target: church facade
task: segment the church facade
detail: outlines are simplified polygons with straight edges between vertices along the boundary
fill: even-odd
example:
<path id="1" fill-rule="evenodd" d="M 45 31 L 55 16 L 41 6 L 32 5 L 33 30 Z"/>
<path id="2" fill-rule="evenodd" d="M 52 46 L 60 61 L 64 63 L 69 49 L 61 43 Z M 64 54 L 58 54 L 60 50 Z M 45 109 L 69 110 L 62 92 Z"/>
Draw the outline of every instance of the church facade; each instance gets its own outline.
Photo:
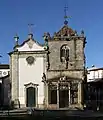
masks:
<path id="1" fill-rule="evenodd" d="M 72 30 L 68 25 L 66 22 L 63 27 L 57 32 L 55 32 L 53 36 L 50 36 L 50 34 L 45 32 L 44 37 L 45 42 L 43 46 L 39 44 L 33 39 L 33 34 L 30 34 L 28 40 L 24 41 L 21 45 L 18 45 L 18 37 L 16 37 L 16 46 L 14 47 L 14 51 L 9 53 L 10 57 L 10 77 L 12 86 L 11 99 L 14 103 L 16 105 L 20 104 L 21 107 L 28 107 L 47 108 L 51 109 L 66 108 L 82 108 L 83 98 L 83 83 L 85 79 L 85 54 L 84 56 L 85 41 L 86 39 L 84 35 L 84 34 L 83 30 L 79 36 L 76 31 Z"/>
<path id="2" fill-rule="evenodd" d="M 77 108 L 75 107 L 82 108 L 83 106 L 83 83 L 85 80 L 85 56 L 84 52 L 85 42 L 86 39 L 84 35 L 84 33 L 82 30 L 80 35 L 78 35 L 76 31 L 73 31 L 66 23 L 56 34 L 55 32 L 53 38 L 52 36 L 51 38 L 49 33 L 46 34 L 45 40 L 47 55 L 47 69 L 46 78 L 44 79 L 45 89 L 45 103 L 47 107 L 55 109 L 60 108 Z"/>
<path id="3" fill-rule="evenodd" d="M 33 35 L 31 34 L 29 34 L 29 36 L 27 40 L 25 41 L 20 45 L 18 45 L 18 37 L 15 38 L 17 43 L 15 47 L 13 52 L 9 53 L 10 57 L 10 76 L 12 89 L 11 96 L 11 100 L 14 101 L 14 105 L 16 106 L 16 105 L 20 104 L 20 107 L 38 107 L 38 105 L 43 105 L 44 95 L 44 85 L 42 81 L 43 72 L 44 74 L 46 69 L 45 64 L 45 52 L 43 46 L 42 46 L 33 39 Z"/>

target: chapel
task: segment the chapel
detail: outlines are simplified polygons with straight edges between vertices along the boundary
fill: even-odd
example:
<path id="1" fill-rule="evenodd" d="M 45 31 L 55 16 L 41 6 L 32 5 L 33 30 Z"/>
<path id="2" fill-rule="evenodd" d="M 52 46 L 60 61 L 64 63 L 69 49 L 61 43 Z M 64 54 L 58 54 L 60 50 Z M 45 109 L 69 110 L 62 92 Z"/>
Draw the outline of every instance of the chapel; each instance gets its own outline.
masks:
<path id="1" fill-rule="evenodd" d="M 85 76 L 85 55 L 84 51 L 86 40 L 86 38 L 84 34 L 84 31 L 81 31 L 80 35 L 70 27 L 69 27 L 67 19 L 66 21 L 65 19 L 63 27 L 57 32 L 55 32 L 53 36 L 50 36 L 49 32 L 44 34 L 45 43 L 44 47 L 46 52 L 47 52 L 46 57 L 47 55 L 46 68 L 46 73 L 43 80 L 45 88 L 44 86 L 45 104 L 45 105 L 50 108 L 56 109 L 61 108 L 72 108 L 70 109 L 78 108 L 82 109 L 83 108 L 84 94 L 83 96 L 84 93 L 83 88 L 84 90 Z"/>
<path id="2" fill-rule="evenodd" d="M 25 40 L 22 44 L 18 44 L 18 36 L 15 36 L 15 39 L 16 43 L 13 51 L 9 53 L 10 57 L 10 73 L 11 87 L 12 85 L 11 92 L 11 101 L 13 101 L 15 107 L 19 105 L 21 107 L 38 107 L 43 105 L 44 95 L 44 84 L 42 81 L 43 72 L 44 73 L 46 73 L 45 61 L 46 57 L 46 53 L 43 46 L 38 43 L 38 42 L 34 40 L 33 36 L 34 35 L 30 33 L 28 36 L 27 40 Z"/>
<path id="3" fill-rule="evenodd" d="M 29 34 L 27 40 L 26 40 L 21 44 L 18 43 L 19 36 L 15 36 L 15 40 L 16 42 L 13 51 L 9 53 L 10 59 L 10 69 L 11 91 L 11 99 L 14 103 L 15 107 L 18 107 L 18 103 L 20 108 L 21 107 L 27 107 L 46 108 L 50 109 L 69 108 L 83 108 L 83 84 L 85 80 L 85 55 L 84 51 L 86 40 L 86 38 L 83 31 L 79 34 L 68 25 L 68 21 L 66 19 L 63 26 L 56 32 L 55 32 L 52 37 L 49 32 L 45 33 L 44 34 L 43 39 L 44 37 L 44 44 L 42 45 L 35 40 L 32 33 Z"/>

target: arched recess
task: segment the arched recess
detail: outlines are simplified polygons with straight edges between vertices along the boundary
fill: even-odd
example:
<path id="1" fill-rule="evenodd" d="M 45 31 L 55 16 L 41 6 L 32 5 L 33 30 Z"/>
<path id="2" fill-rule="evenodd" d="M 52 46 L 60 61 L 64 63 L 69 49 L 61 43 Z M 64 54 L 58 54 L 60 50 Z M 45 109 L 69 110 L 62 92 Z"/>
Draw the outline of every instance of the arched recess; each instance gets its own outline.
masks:
<path id="1" fill-rule="evenodd" d="M 62 45 L 60 49 L 60 61 L 62 62 L 69 61 L 70 54 L 70 50 L 69 46 L 65 44 L 66 45 Z"/>

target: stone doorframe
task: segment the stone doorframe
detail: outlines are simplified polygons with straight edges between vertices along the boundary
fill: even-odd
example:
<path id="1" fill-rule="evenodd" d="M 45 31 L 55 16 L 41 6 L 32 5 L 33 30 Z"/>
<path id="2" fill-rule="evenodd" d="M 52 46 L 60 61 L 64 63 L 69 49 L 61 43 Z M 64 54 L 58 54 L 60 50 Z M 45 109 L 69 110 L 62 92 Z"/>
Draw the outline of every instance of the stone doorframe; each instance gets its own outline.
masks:
<path id="1" fill-rule="evenodd" d="M 61 82 L 62 83 L 58 82 L 57 83 L 57 107 L 60 108 L 60 95 L 59 92 L 60 94 L 59 84 L 63 83 Z M 68 108 L 69 106 L 71 103 L 70 104 L 71 99 L 70 94 L 70 84 L 71 83 L 67 82 L 64 84 L 68 85 L 68 90 L 67 88 L 69 96 L 68 97 Z"/>
<path id="2" fill-rule="evenodd" d="M 25 104 L 25 108 L 26 106 L 27 100 L 26 93 L 26 89 L 30 87 L 31 87 L 35 88 L 36 100 L 36 108 L 38 105 L 38 84 L 35 84 L 31 82 L 27 84 L 24 84 L 25 88 L 24 87 L 24 92 Z"/>

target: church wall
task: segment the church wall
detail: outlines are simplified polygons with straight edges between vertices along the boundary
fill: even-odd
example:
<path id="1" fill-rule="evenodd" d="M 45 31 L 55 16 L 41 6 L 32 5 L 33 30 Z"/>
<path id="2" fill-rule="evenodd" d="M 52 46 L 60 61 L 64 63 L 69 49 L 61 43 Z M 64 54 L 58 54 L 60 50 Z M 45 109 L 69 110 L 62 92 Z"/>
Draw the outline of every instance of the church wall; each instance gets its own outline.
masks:
<path id="1" fill-rule="evenodd" d="M 48 43 L 50 54 L 49 54 L 50 70 L 56 70 L 61 69 L 63 70 L 64 69 L 65 71 L 66 65 L 67 64 L 63 63 L 61 65 L 60 56 L 60 50 L 61 46 L 67 44 L 69 46 L 70 50 L 70 54 L 68 68 L 70 70 L 81 69 L 85 69 L 83 68 L 84 64 L 84 58 L 83 60 L 84 56 L 83 45 L 83 41 L 81 40 L 75 40 L 67 41 L 51 40 L 53 41 L 49 41 Z"/>
<path id="2" fill-rule="evenodd" d="M 84 63 L 85 65 L 85 60 L 84 56 L 85 57 L 84 51 L 84 47 L 83 43 L 84 45 L 84 40 L 80 39 L 82 40 L 76 40 L 76 69 L 78 69 L 83 68 L 84 70 L 84 65 L 85 67 Z"/>
<path id="3" fill-rule="evenodd" d="M 12 54 L 10 57 L 10 77 L 12 90 L 11 93 L 11 97 L 12 101 L 15 101 L 13 100 L 18 99 L 18 91 L 19 87 L 18 80 L 18 54 L 16 53 L 17 54 Z"/>
<path id="4" fill-rule="evenodd" d="M 60 76 L 60 74 L 63 76 L 67 76 L 71 78 L 74 78 L 82 80 L 83 76 L 83 71 L 61 71 L 63 72 L 55 71 L 50 71 L 47 73 L 48 79 L 57 78 L 55 77 Z"/>
<path id="5" fill-rule="evenodd" d="M 62 64 L 61 66 L 60 55 L 60 47 L 62 47 L 62 45 L 67 44 L 68 44 L 70 48 L 72 45 L 73 44 L 68 41 L 63 42 L 65 41 L 61 42 L 63 41 L 51 41 L 53 42 L 48 42 L 49 49 L 50 53 L 49 55 L 50 65 L 50 69 L 53 70 L 57 70 L 63 68 L 61 69 L 65 69 L 65 64 Z M 71 50 L 70 55 L 72 56 L 73 54 L 72 55 L 73 50 Z M 71 57 L 70 59 L 71 63 L 73 60 L 72 59 L 73 57 Z"/>
<path id="6" fill-rule="evenodd" d="M 85 60 L 84 59 L 84 50 L 83 46 L 84 42 L 83 40 L 76 40 L 76 60 L 81 61 Z M 80 62 L 79 65 L 81 65 Z"/>
<path id="7" fill-rule="evenodd" d="M 34 56 L 35 60 L 34 64 L 30 65 L 29 65 L 26 60 L 27 54 L 26 56 L 24 55 L 23 57 L 23 55 L 19 57 L 19 94 L 20 104 L 25 104 L 25 93 L 24 88 L 25 88 L 24 84 L 27 84 L 31 82 L 35 84 L 36 84 L 40 85 L 38 87 L 38 104 L 43 104 L 44 94 L 44 86 L 43 88 L 44 84 L 40 81 L 42 81 L 42 77 L 44 70 L 43 61 L 43 57 L 35 57 L 35 54 Z"/>
<path id="8" fill-rule="evenodd" d="M 66 78 L 66 80 L 64 82 L 67 80 L 67 84 L 72 84 L 73 86 L 75 82 L 77 86 L 76 90 L 76 94 L 77 94 L 75 98 L 76 102 L 75 104 L 73 101 L 74 98 L 71 98 L 71 95 L 75 94 L 71 92 L 72 86 L 70 86 L 71 88 L 69 90 L 69 100 L 71 100 L 68 103 L 69 106 L 67 107 L 72 107 L 72 108 L 76 106 L 77 107 L 82 108 L 82 101 L 83 97 L 82 88 L 82 83 L 84 79 L 84 64 L 85 60 L 84 55 L 84 38 L 83 38 L 76 36 L 72 37 L 71 35 L 70 39 L 68 36 L 68 40 L 64 35 L 64 38 L 59 36 L 60 37 L 56 36 L 58 37 L 54 37 L 54 39 L 52 39 L 48 40 L 48 45 L 49 57 L 48 62 L 50 66 L 49 67 L 47 71 L 47 77 L 48 83 L 50 80 L 50 82 L 54 80 L 55 81 L 57 81 L 57 87 L 58 85 L 58 80 L 62 80 L 60 82 L 63 80 L 61 76 L 65 76 Z M 59 104 L 60 97 L 58 92 L 57 97 L 57 106 L 60 107 Z M 66 57 L 67 56 L 62 56 L 67 54 L 69 53 L 69 56 L 67 60 Z M 64 49 L 65 49 L 69 51 L 68 53 L 64 51 L 62 50 Z M 46 104 L 49 105 L 51 105 L 47 102 Z M 61 50 L 61 49 L 63 45 L 63 49 Z M 61 56 L 61 51 L 62 51 L 62 55 Z M 57 90 L 59 93 L 58 87 Z M 62 33 L 60 30 L 60 34 Z M 70 102 L 72 100 L 73 103 Z M 65 48 L 67 47 L 68 49 Z M 47 95 L 48 97 L 48 92 Z M 48 99 L 46 100 L 48 101 Z"/>
<path id="9" fill-rule="evenodd" d="M 12 100 L 19 99 L 21 106 L 26 106 L 26 89 L 29 85 L 29 87 L 34 86 L 35 88 L 35 84 L 38 84 L 38 96 L 37 100 L 39 105 L 44 104 L 45 104 L 47 108 L 49 103 L 48 99 L 50 95 L 48 91 L 50 86 L 49 85 L 49 80 L 57 80 L 57 104 L 59 107 L 59 82 L 63 82 L 61 81 L 62 79 L 65 83 L 64 78 L 66 78 L 69 91 L 70 92 L 70 82 L 73 83 L 77 83 L 77 94 L 78 94 L 76 98 L 78 98 L 77 103 L 81 105 L 82 99 L 82 83 L 84 72 L 84 37 L 83 39 L 74 33 L 75 34 L 71 34 L 71 29 L 66 26 L 64 26 L 63 31 L 59 32 L 58 34 L 58 35 L 53 37 L 49 39 L 50 35 L 45 41 L 45 51 L 43 46 L 39 46 L 37 42 L 30 38 L 22 44 L 16 48 L 17 52 L 15 50 L 13 53 L 11 59 L 11 69 L 12 89 Z M 33 64 L 28 63 L 27 58 L 27 57 L 31 56 L 35 58 L 35 60 Z M 60 51 L 62 46 L 64 47 L 62 50 L 62 60 L 60 57 Z M 68 104 L 70 104 L 70 93 L 69 94 L 69 99 Z M 31 91 L 29 95 L 29 99 L 31 96 Z M 43 77 L 43 73 L 45 73 L 45 77 Z M 61 76 L 65 76 L 63 78 L 63 80 Z M 42 83 L 42 77 L 44 78 Z M 28 100 L 35 99 L 33 98 L 32 98 Z M 37 104 L 36 102 L 36 107 L 38 107 Z M 61 38 L 59 34 L 59 33 L 61 34 Z M 48 81 L 46 84 L 46 80 Z M 34 102 L 32 102 L 33 104 L 34 106 Z M 68 31 L 65 31 L 67 29 Z M 66 34 L 63 33 L 66 32 Z M 68 36 L 67 33 L 67 32 L 68 32 Z"/>

